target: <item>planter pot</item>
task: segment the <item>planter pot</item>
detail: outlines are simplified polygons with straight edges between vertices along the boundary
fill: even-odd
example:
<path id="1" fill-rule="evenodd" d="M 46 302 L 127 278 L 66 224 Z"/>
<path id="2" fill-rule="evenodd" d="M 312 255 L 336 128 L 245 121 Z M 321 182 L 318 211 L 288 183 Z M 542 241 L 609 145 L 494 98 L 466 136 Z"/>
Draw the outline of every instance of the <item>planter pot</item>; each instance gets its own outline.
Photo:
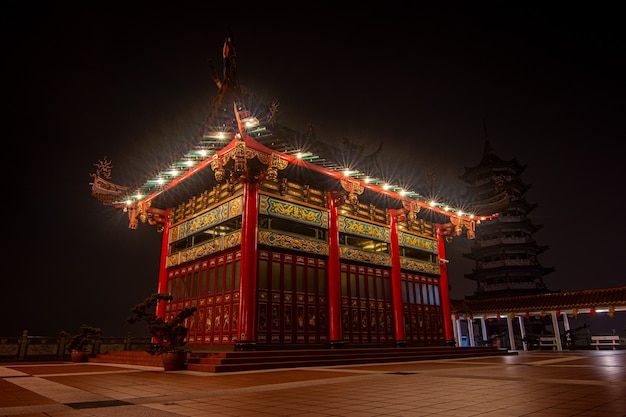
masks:
<path id="1" fill-rule="evenodd" d="M 166 353 L 162 353 L 161 356 L 164 369 L 166 371 L 184 370 L 186 368 L 187 352 L 168 352 Z"/>
<path id="2" fill-rule="evenodd" d="M 86 351 L 72 350 L 71 353 L 71 358 L 72 362 L 78 363 L 81 362 L 88 362 L 89 354 L 90 353 Z"/>

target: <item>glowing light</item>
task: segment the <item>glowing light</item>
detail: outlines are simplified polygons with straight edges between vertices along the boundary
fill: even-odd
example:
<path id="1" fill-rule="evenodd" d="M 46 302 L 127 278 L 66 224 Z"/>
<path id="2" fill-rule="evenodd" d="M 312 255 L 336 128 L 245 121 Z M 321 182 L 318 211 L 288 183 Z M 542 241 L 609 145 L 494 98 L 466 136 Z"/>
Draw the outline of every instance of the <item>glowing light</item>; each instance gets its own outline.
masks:
<path id="1" fill-rule="evenodd" d="M 162 178 L 158 178 L 157 181 L 157 183 L 161 185 L 165 183 L 165 180 Z"/>
<path id="2" fill-rule="evenodd" d="M 169 174 L 172 176 L 176 176 L 180 174 L 179 173 L 177 170 L 171 170 Z"/>
<path id="3" fill-rule="evenodd" d="M 432 207 L 434 207 L 438 204 L 433 200 L 432 199 L 429 203 L 429 205 Z"/>
<path id="4" fill-rule="evenodd" d="M 343 171 L 343 175 L 347 177 L 347 176 L 351 176 L 349 175 L 353 172 L 347 169 Z"/>
<path id="5" fill-rule="evenodd" d="M 251 116 L 242 120 L 246 128 L 251 128 L 259 125 L 259 120 L 255 117 Z"/>
<path id="6" fill-rule="evenodd" d="M 185 163 L 185 165 L 189 166 L 193 166 L 193 161 L 189 160 L 187 160 L 183 163 Z"/>
<path id="7" fill-rule="evenodd" d="M 390 187 L 390 185 L 386 183 L 385 183 L 382 188 L 385 190 L 388 190 Z"/>

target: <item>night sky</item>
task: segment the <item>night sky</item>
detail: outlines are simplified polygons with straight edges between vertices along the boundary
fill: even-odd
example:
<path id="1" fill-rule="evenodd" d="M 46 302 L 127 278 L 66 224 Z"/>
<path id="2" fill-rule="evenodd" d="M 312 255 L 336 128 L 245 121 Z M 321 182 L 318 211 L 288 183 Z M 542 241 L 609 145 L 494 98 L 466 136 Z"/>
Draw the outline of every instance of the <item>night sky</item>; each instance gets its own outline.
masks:
<path id="1" fill-rule="evenodd" d="M 113 162 L 112 181 L 128 186 L 154 171 L 199 134 L 217 88 L 210 77 L 210 61 L 220 70 L 222 43 L 230 27 L 235 38 L 240 83 L 263 100 L 280 100 L 280 123 L 301 131 L 311 122 L 320 140 L 332 143 L 346 139 L 373 151 L 382 143 L 389 176 L 422 184 L 430 173 L 435 173 L 440 194 L 452 202 L 466 189 L 459 177 L 482 158 L 485 135 L 483 121 L 496 154 L 505 160 L 515 159 L 527 167 L 521 179 L 532 186 L 526 200 L 539 206 L 529 216 L 543 227 L 535 236 L 538 243 L 550 247 L 540 258 L 542 265 L 556 269 L 544 279 L 551 290 L 575 290 L 626 285 L 623 266 L 625 228 L 621 206 L 625 155 L 624 27 L 615 10 L 565 7 L 551 9 L 466 7 L 462 8 L 421 8 L 391 0 L 383 10 L 362 6 L 347 13 L 316 5 L 306 10 L 267 10 L 264 2 L 234 11 L 187 1 L 174 7 L 95 5 L 2 6 L 4 127 L 5 193 L 3 200 L 6 254 L 0 296 L 0 336 L 15 336 L 27 328 L 32 335 L 52 335 L 63 329 L 75 333 L 83 322 L 103 328 L 105 335 L 143 334 L 143 327 L 125 323 L 131 307 L 156 290 L 161 235 L 145 223 L 130 231 L 124 212 L 102 205 L 89 194 L 94 164 L 105 157 Z M 452 298 L 473 294 L 475 283 L 464 278 L 474 264 L 460 256 L 471 248 L 468 239 L 456 239 L 447 247 Z"/>

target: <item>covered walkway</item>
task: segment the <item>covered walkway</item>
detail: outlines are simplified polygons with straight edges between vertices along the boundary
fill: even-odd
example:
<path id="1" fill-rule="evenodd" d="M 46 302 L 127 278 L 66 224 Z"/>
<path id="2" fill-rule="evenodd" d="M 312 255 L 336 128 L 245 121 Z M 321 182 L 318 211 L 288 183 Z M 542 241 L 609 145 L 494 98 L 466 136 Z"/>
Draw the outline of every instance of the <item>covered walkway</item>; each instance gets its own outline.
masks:
<path id="1" fill-rule="evenodd" d="M 571 326 L 580 316 L 597 317 L 604 315 L 626 325 L 626 286 L 611 288 L 541 294 L 522 296 L 482 299 L 451 300 L 451 310 L 455 342 L 457 346 L 473 346 L 492 343 L 501 343 L 503 347 L 513 350 L 530 350 L 531 333 L 541 345 L 535 347 L 547 347 L 561 351 L 576 348 L 581 326 Z M 613 334 L 594 334 L 593 329 L 589 329 L 586 342 L 588 346 L 600 349 L 608 348 L 613 349 L 623 348 L 626 341 L 626 329 L 617 328 Z M 498 335 L 488 329 L 497 329 Z"/>

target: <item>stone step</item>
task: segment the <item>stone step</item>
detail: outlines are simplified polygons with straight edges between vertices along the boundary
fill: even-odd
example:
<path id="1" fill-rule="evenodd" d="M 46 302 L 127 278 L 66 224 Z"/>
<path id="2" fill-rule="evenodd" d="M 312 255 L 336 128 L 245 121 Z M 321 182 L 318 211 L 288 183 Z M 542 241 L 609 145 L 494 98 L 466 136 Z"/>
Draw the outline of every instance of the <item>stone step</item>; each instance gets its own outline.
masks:
<path id="1" fill-rule="evenodd" d="M 345 365 L 375 363 L 402 362 L 408 361 L 461 358 L 512 354 L 507 351 L 493 347 L 426 347 L 424 348 L 385 348 L 339 349 L 292 350 L 229 352 L 191 352 L 187 362 L 187 369 L 202 372 L 227 372 L 278 368 Z"/>
<path id="2" fill-rule="evenodd" d="M 160 355 L 151 355 L 145 351 L 109 351 L 105 353 L 96 355 L 94 358 L 89 358 L 89 362 L 100 363 L 114 363 L 136 365 L 145 366 L 164 367 Z"/>
<path id="3" fill-rule="evenodd" d="M 438 347 L 372 348 L 264 350 L 252 351 L 209 351 L 203 350 L 191 351 L 188 356 L 186 364 L 186 370 L 211 373 L 282 368 L 348 365 L 374 363 L 384 363 L 459 358 L 516 354 L 516 353 L 494 347 L 457 347 L 442 346 Z M 118 363 L 148 366 L 163 367 L 160 355 L 151 355 L 144 351 L 112 351 L 89 359 L 90 362 L 107 363 Z"/>

